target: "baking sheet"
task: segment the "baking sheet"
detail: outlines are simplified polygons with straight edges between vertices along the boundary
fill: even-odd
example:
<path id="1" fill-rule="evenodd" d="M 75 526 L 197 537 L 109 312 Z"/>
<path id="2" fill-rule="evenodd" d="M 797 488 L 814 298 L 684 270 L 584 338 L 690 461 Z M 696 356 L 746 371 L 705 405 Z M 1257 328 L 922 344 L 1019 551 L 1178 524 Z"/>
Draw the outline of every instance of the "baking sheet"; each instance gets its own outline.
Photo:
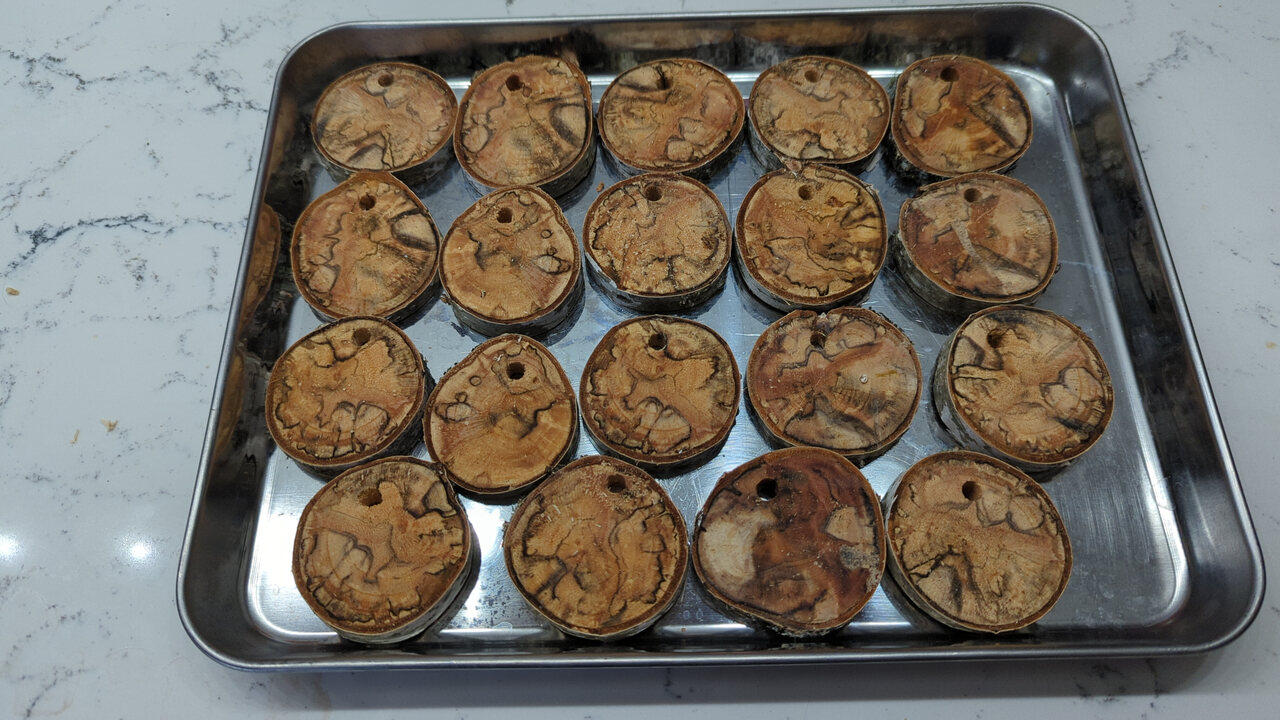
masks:
<path id="1" fill-rule="evenodd" d="M 574 55 L 588 74 L 596 101 L 617 70 L 656 57 L 691 55 L 720 65 L 746 94 L 759 71 L 785 57 L 808 53 L 833 55 L 862 66 L 887 87 L 911 60 L 953 51 L 987 59 L 1014 78 L 1032 108 L 1036 136 L 1029 150 L 1010 173 L 1040 193 L 1058 226 L 1061 268 L 1039 304 L 1072 320 L 1094 339 L 1114 378 L 1117 408 L 1106 434 L 1087 455 L 1044 482 L 1071 535 L 1076 566 L 1056 609 L 1029 629 L 992 638 L 948 631 L 909 605 L 889 577 L 849 627 L 823 638 L 798 642 L 732 622 L 707 604 L 692 573 L 674 607 L 649 632 L 603 645 L 563 636 L 529 610 L 507 577 L 500 551 L 502 527 L 514 507 L 465 500 L 483 561 L 448 622 L 394 648 L 365 648 L 340 640 L 309 611 L 290 577 L 291 543 L 299 513 L 321 483 L 275 449 L 264 431 L 262 397 L 270 365 L 286 346 L 320 324 L 291 284 L 285 244 L 267 295 L 259 300 L 246 280 L 257 212 L 252 214 L 178 578 L 179 611 L 195 643 L 220 662 L 245 669 L 367 669 L 403 667 L 779 662 L 1142 654 L 1198 651 L 1221 645 L 1238 635 L 1258 611 L 1263 585 L 1261 559 L 1199 359 L 1106 53 L 1094 34 L 1069 16 L 1041 6 L 1000 6 L 719 17 L 590 18 L 499 24 L 378 24 L 338 26 L 305 40 L 283 61 L 270 114 L 257 191 L 289 224 L 309 201 L 334 186 L 305 133 L 311 107 L 324 85 L 350 68 L 379 59 L 405 59 L 441 72 L 460 96 L 475 70 L 529 51 Z M 928 308 L 887 268 L 863 305 L 885 315 L 910 335 L 924 368 L 931 368 L 941 343 L 961 320 Z M 712 462 L 662 482 L 690 524 L 718 475 L 770 449 L 742 406 L 724 449 Z M 723 293 L 688 315 L 719 331 L 743 368 L 755 337 L 780 314 L 752 298 L 733 271 Z M 579 314 L 544 340 L 576 385 L 590 350 L 607 329 L 633 314 L 612 304 L 590 283 Z M 906 435 L 863 472 L 881 495 L 912 462 L 955 444 L 941 427 L 927 392 Z M 405 328 L 436 377 L 486 338 L 457 324 L 448 306 L 438 300 Z M 481 194 L 455 164 L 417 190 L 442 231 Z M 742 144 L 731 164 L 709 181 L 731 217 L 764 168 Z M 901 204 L 920 184 L 891 172 L 889 147 L 861 177 L 878 191 L 892 227 Z M 592 175 L 560 201 L 577 233 L 596 191 L 622 178 L 598 145 Z M 575 456 L 597 452 L 584 431 Z"/>

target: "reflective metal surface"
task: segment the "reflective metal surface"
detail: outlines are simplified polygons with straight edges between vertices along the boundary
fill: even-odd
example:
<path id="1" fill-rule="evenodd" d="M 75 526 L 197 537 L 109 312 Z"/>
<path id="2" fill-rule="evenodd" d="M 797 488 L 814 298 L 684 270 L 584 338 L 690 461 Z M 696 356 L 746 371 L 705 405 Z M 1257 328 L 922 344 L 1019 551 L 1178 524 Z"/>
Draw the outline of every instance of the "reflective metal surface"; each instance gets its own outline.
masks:
<path id="1" fill-rule="evenodd" d="M 709 606 L 692 576 L 672 610 L 649 631 L 616 643 L 595 643 L 564 637 L 527 608 L 506 575 L 499 550 L 503 525 L 514 506 L 465 501 L 483 562 L 448 623 L 394 648 L 366 648 L 341 641 L 312 615 L 292 584 L 289 552 L 298 514 L 321 484 L 273 447 L 263 426 L 263 394 L 270 365 L 285 346 L 320 324 L 293 288 L 285 257 L 266 298 L 239 323 L 250 252 L 246 245 L 176 588 L 180 613 L 195 643 L 220 662 L 245 669 L 351 669 L 471 666 L 816 662 L 946 658 L 1101 656 L 1199 651 L 1226 643 L 1243 631 L 1258 610 L 1264 585 L 1261 558 L 1211 398 L 1105 50 L 1092 32 L 1064 14 L 1040 6 L 999 6 L 703 18 L 569 19 L 554 23 L 345 25 L 325 31 L 300 44 L 282 64 L 268 124 L 257 193 L 290 224 L 309 201 L 333 186 L 304 130 L 310 107 L 325 84 L 348 69 L 376 59 L 403 59 L 435 69 L 461 94 L 474 71 L 517 54 L 572 52 L 590 77 L 596 100 L 617 70 L 657 54 L 689 54 L 718 63 L 746 94 L 758 71 L 780 58 L 814 51 L 858 63 L 888 87 L 902 66 L 929 54 L 954 51 L 988 59 L 1013 77 L 1031 104 L 1036 130 L 1031 148 L 1010 173 L 1040 193 L 1058 226 L 1061 269 L 1038 304 L 1066 316 L 1093 337 L 1114 376 L 1117 405 L 1110 427 L 1093 451 L 1043 482 L 1062 514 L 1075 550 L 1074 574 L 1056 609 L 1030 629 L 994 638 L 950 632 L 907 604 L 889 577 L 850 627 L 824 638 L 795 642 L 730 621 Z M 941 343 L 962 318 L 940 314 L 916 298 L 893 269 L 885 269 L 863 305 L 883 313 L 911 337 L 924 368 L 932 367 Z M 695 470 L 661 481 L 690 524 L 718 475 L 769 449 L 744 406 L 721 454 Z M 743 368 L 757 334 L 780 314 L 748 295 L 735 271 L 721 294 L 687 315 L 718 330 Z M 609 327 L 635 314 L 617 307 L 590 284 L 579 312 L 544 340 L 576 385 L 590 350 Z M 459 325 L 449 307 L 437 299 L 405 328 L 436 377 L 485 338 Z M 918 458 L 952 446 L 926 392 L 908 433 L 863 471 L 879 494 Z M 480 194 L 454 165 L 416 189 L 443 230 Z M 741 143 L 735 159 L 708 182 L 734 218 L 745 192 L 765 169 Z M 859 176 L 878 190 L 893 228 L 901 202 L 921 183 L 894 175 L 887 146 L 873 166 Z M 596 191 L 621 179 L 611 162 L 596 162 L 588 180 L 559 200 L 577 233 Z M 637 44 L 637 38 L 668 38 L 671 48 Z M 581 432 L 577 456 L 596 452 Z"/>

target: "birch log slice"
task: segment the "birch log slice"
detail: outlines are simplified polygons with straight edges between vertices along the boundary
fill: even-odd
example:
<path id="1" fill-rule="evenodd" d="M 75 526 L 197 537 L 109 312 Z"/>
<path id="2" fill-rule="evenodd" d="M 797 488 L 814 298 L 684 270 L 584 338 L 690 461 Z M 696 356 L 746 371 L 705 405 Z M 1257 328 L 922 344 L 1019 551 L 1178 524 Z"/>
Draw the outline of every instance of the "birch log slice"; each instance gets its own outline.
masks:
<path id="1" fill-rule="evenodd" d="M 992 308 L 975 313 L 961 325 L 941 350 L 933 381 L 933 398 L 944 425 L 964 445 L 996 456 L 1024 470 L 1044 470 L 1060 466 L 1086 452 L 1101 436 L 1111 418 L 1114 401 L 1112 382 L 1101 355 L 1084 331 L 1048 310 L 1016 305 Z"/>
<path id="2" fill-rule="evenodd" d="M 574 636 L 599 640 L 615 639 L 637 633 L 652 625 L 675 601 L 687 570 L 688 558 L 686 527 L 678 509 L 654 479 L 632 465 L 608 457 L 589 456 L 569 464 L 539 486 L 518 506 L 505 530 L 503 546 L 508 571 L 518 590 L 531 606 L 559 629 Z"/>
<path id="3" fill-rule="evenodd" d="M 472 533 L 464 511 L 448 483 L 433 466 L 410 457 L 392 457 L 366 464 L 339 475 L 318 492 L 302 512 L 295 538 L 292 568 L 297 587 L 310 608 L 342 637 L 367 644 L 394 643 L 416 635 L 440 618 L 463 587 L 473 550 Z"/>
<path id="4" fill-rule="evenodd" d="M 419 418 L 430 377 L 420 354 L 405 334 L 389 322 L 375 317 L 354 317 L 323 326 L 300 339 L 280 356 L 271 372 L 267 387 L 266 408 L 268 429 L 280 449 L 303 465 L 333 473 L 402 448 L 399 441 L 416 442 L 416 438 L 407 432 Z"/>
<path id="5" fill-rule="evenodd" d="M 747 192 L 737 217 L 736 256 L 746 284 L 762 301 L 784 312 L 799 309 L 824 309 L 858 301 L 866 295 L 884 263 L 887 249 L 887 228 L 882 206 L 875 191 L 845 171 L 819 165 L 806 165 L 798 172 L 779 170 L 765 175 Z"/>
<path id="6" fill-rule="evenodd" d="M 478 74 L 461 100 L 453 149 L 463 169 L 479 184 L 492 188 L 533 185 L 556 197 L 584 178 L 593 161 L 591 95 L 587 79 L 577 67 L 558 58 L 530 55 L 496 65 Z"/>
<path id="7" fill-rule="evenodd" d="M 517 187 L 496 191 L 480 199 L 457 218 L 446 235 L 441 251 L 441 280 L 458 320 L 474 330 L 490 335 L 511 331 L 535 333 L 547 332 L 568 317 L 575 294 L 581 291 L 581 262 L 576 236 L 554 199 L 534 187 Z"/>
<path id="8" fill-rule="evenodd" d="M 805 637 L 829 632 L 847 624 L 868 603 L 884 572 L 886 552 L 883 520 L 876 494 L 856 467 L 838 454 L 818 448 L 791 448 L 768 453 L 725 474 L 716 484 L 698 516 L 692 540 L 693 565 L 708 594 L 736 616 L 743 616 L 788 636 Z"/>
<path id="9" fill-rule="evenodd" d="M 362 315 L 401 319 L 416 311 L 436 280 L 440 235 L 428 210 L 409 188 L 388 173 L 357 173 L 307 206 L 296 223 L 291 246 L 291 265 L 300 294 L 320 315 L 332 319 Z"/>
<path id="10" fill-rule="evenodd" d="M 452 90 L 440 76 L 424 68 L 406 63 L 388 62 L 364 66 L 344 75 L 327 87 L 317 102 L 312 118 L 311 132 L 316 145 L 324 159 L 343 171 L 382 171 L 411 174 L 415 180 L 424 178 L 442 165 L 437 155 L 449 145 L 457 113 L 457 101 Z"/>
<path id="11" fill-rule="evenodd" d="M 604 92 L 600 100 L 599 125 L 602 144 L 619 162 L 633 171 L 648 172 L 687 172 L 711 169 L 740 136 L 744 124 L 745 108 L 741 94 L 731 80 L 714 67 L 693 59 L 675 58 L 643 63 L 619 74 Z"/>
<path id="12" fill-rule="evenodd" d="M 877 456 L 906 431 L 917 407 L 923 383 L 920 364 L 911 342 L 902 331 L 878 313 L 862 308 L 839 308 L 823 314 L 798 310 L 774 322 L 760 335 L 750 355 L 746 376 L 747 394 L 752 407 L 770 435 L 788 445 L 824 447 L 856 461 Z"/>
<path id="13" fill-rule="evenodd" d="M 428 400 L 424 433 L 428 451 L 446 470 L 450 480 L 465 490 L 481 496 L 499 497 L 523 490 L 540 480 L 576 447 L 578 416 L 573 388 L 559 363 L 544 346 L 525 336 L 506 335 L 484 342 L 442 376 Z"/>
<path id="14" fill-rule="evenodd" d="M 590 266 L 605 287 L 606 294 L 624 307 L 644 312 L 674 312 L 700 304 L 722 289 L 732 249 L 732 230 L 721 203 L 707 185 L 679 174 L 644 174 L 619 182 L 606 190 L 591 204 L 585 220 L 583 242 Z"/>
<path id="15" fill-rule="evenodd" d="M 753 86 L 749 101 L 753 148 L 763 163 L 775 168 L 781 165 L 796 171 L 805 162 L 841 165 L 860 164 L 874 154 L 886 134 L 889 124 L 889 97 L 883 87 L 863 69 L 841 60 L 816 56 L 800 56 L 771 66 L 760 75 Z"/>
<path id="16" fill-rule="evenodd" d="M 648 468 L 675 469 L 707 460 L 719 450 L 733 425 L 738 406 L 740 374 L 729 347 L 714 331 L 696 322 L 672 317 L 652 316 L 625 321 L 609 331 L 588 357 L 579 388 L 583 420 L 591 435 L 605 449 Z"/>
<path id="17" fill-rule="evenodd" d="M 891 131 L 897 150 L 906 162 L 927 174 L 948 177 L 979 171 L 997 172 L 1009 168 L 1029 147 L 1033 132 L 1031 112 L 1024 96 L 1010 77 L 986 62 L 971 57 L 948 55 L 930 57 L 917 61 L 904 70 L 896 82 Z"/>
<path id="18" fill-rule="evenodd" d="M 931 304 L 947 311 L 971 313 L 988 306 L 1031 301 L 1046 289 L 1057 266 L 1057 233 L 1046 206 L 1035 192 L 1018 180 L 991 173 L 973 173 L 926 186 L 914 197 L 906 199 L 900 210 L 898 236 L 893 248 L 897 266 L 913 290 Z"/>
<path id="19" fill-rule="evenodd" d="M 1018 470 L 993 458 L 966 451 L 952 451 L 929 456 L 911 466 L 886 497 L 891 573 L 911 601 L 940 623 L 963 630 L 996 633 L 1018 629 L 1037 621 L 1050 611 L 1066 587 L 1072 568 L 1072 551 L 1063 521 L 1049 497 L 1038 484 Z"/>

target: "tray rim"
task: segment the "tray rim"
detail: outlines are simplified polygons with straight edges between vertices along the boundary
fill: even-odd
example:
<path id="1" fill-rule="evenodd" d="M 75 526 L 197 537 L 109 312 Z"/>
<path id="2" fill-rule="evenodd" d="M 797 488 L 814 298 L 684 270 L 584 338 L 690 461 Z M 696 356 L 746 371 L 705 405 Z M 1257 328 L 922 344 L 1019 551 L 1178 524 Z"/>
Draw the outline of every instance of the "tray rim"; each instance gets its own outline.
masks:
<path id="1" fill-rule="evenodd" d="M 1225 646 L 1243 634 L 1260 612 L 1266 581 L 1262 551 L 1246 501 L 1165 234 L 1157 210 L 1110 53 L 1095 30 L 1069 12 L 1045 4 L 1020 2 L 888 7 L 676 13 L 576 15 L 495 19 L 389 20 L 343 22 L 327 26 L 303 38 L 282 57 L 276 71 L 241 254 L 211 398 L 209 414 L 176 574 L 176 605 L 183 627 L 194 644 L 215 662 L 234 669 L 250 671 L 340 671 L 388 669 L 556 667 L 630 667 L 944 660 L 1057 659 L 1108 657 L 1145 657 L 1205 653 Z M 285 72 L 294 58 L 311 43 L 329 34 L 364 30 L 458 28 L 486 26 L 577 25 L 608 23 L 713 20 L 786 19 L 807 16 L 909 15 L 959 11 L 1012 11 L 1022 9 L 1073 25 L 1088 40 L 1102 65 L 1106 97 L 1115 107 L 1124 154 L 1152 231 L 1152 240 L 1194 375 L 1195 385 L 1204 395 L 1206 418 L 1232 509 L 1240 522 L 1252 585 L 1244 613 L 1215 636 L 1196 643 L 1175 646 L 1134 643 L 1067 645 L 1053 642 L 1014 648 L 983 647 L 972 638 L 926 647 L 832 647 L 803 650 L 745 650 L 719 653 L 649 652 L 612 649 L 608 645 L 586 648 L 584 652 L 492 655 L 430 655 L 375 648 L 329 655 L 326 660 L 257 660 L 225 650 L 196 626 L 185 592 L 199 510 L 207 484 L 228 368 L 236 343 L 239 320 L 235 299 L 243 296 L 257 210 L 265 196 L 267 181 L 266 164 L 270 159 Z"/>

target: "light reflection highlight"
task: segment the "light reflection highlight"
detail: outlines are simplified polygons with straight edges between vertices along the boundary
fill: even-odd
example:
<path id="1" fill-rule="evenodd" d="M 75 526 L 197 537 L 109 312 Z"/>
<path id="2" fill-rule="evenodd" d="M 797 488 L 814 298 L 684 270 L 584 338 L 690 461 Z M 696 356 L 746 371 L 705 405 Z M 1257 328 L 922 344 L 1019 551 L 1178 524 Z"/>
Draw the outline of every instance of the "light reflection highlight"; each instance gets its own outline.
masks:
<path id="1" fill-rule="evenodd" d="M 8 560 L 16 558 L 20 553 L 22 548 L 16 537 L 9 535 L 0 535 L 0 559 Z"/>

